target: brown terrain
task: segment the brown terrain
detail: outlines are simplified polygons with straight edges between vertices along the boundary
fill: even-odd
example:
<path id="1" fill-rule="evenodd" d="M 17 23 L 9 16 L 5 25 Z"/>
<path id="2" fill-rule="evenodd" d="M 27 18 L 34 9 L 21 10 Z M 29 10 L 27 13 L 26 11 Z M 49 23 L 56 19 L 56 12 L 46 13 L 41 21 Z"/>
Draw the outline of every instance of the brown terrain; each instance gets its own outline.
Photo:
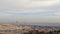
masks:
<path id="1" fill-rule="evenodd" d="M 60 34 L 60 28 L 48 27 L 44 26 L 46 27 L 37 26 L 34 26 L 22 25 L 19 26 L 7 24 L 0 24 L 0 34 Z"/>

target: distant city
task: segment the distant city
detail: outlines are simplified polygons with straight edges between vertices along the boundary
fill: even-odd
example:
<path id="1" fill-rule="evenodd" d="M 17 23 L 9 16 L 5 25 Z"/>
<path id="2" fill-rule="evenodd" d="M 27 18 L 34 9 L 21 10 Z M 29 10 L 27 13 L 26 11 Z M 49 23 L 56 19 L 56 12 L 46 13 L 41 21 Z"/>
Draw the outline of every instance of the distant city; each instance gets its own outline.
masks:
<path id="1" fill-rule="evenodd" d="M 60 25 L 59 27 L 53 26 L 44 26 L 40 25 L 42 26 L 36 25 L 25 25 L 27 24 L 23 25 L 25 24 L 19 24 L 21 25 L 17 24 L 16 25 L 14 24 L 0 24 L 0 34 L 60 34 Z"/>
<path id="2" fill-rule="evenodd" d="M 44 22 L 28 22 L 30 23 L 24 22 L 11 22 L 7 24 L 19 25 L 21 24 L 24 25 L 33 25 L 44 26 L 56 26 L 60 27 L 60 23 L 56 23 Z"/>

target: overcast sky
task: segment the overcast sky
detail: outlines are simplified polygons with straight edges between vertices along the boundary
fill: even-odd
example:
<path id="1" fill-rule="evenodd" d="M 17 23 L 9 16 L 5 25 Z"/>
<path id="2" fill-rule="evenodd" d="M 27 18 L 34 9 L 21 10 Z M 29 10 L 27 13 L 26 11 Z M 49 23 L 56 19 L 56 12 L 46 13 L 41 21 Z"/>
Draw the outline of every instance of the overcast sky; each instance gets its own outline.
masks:
<path id="1" fill-rule="evenodd" d="M 27 22 L 60 22 L 60 18 L 59 20 L 60 16 L 60 0 L 0 0 L 0 21 L 3 22 L 8 21 L 6 20 L 11 21 L 17 21 L 15 20 L 20 21 L 21 21 L 24 22 L 22 21 Z"/>

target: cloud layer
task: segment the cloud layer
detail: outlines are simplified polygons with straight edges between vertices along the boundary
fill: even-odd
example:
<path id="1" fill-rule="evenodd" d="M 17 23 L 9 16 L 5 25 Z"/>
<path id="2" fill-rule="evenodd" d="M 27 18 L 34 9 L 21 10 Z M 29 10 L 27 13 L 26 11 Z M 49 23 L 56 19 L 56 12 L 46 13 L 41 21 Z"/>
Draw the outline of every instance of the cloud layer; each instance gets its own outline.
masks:
<path id="1" fill-rule="evenodd" d="M 7 9 L 5 8 L 10 9 L 25 9 L 32 8 L 43 7 L 55 5 L 60 3 L 60 0 L 0 0 L 0 4 L 1 6 L 0 7 L 2 8 L 4 8 Z"/>
<path id="2" fill-rule="evenodd" d="M 15 17 L 20 18 L 20 17 L 23 18 L 34 18 L 34 17 L 38 18 L 39 16 L 39 18 L 44 17 L 42 18 L 47 17 L 52 18 L 56 17 L 56 18 L 60 17 L 60 0 L 0 0 L 0 18 L 3 18 L 1 19 L 6 18 L 17 18 Z"/>

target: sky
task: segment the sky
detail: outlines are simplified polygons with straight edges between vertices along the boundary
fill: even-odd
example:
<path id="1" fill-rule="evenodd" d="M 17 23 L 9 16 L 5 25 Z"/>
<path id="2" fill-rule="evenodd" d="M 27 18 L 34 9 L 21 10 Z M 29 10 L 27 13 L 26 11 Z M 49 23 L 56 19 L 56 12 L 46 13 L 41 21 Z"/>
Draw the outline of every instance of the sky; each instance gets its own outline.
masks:
<path id="1" fill-rule="evenodd" d="M 60 0 L 0 0 L 0 22 L 11 22 L 15 21 L 24 22 L 60 22 Z"/>

